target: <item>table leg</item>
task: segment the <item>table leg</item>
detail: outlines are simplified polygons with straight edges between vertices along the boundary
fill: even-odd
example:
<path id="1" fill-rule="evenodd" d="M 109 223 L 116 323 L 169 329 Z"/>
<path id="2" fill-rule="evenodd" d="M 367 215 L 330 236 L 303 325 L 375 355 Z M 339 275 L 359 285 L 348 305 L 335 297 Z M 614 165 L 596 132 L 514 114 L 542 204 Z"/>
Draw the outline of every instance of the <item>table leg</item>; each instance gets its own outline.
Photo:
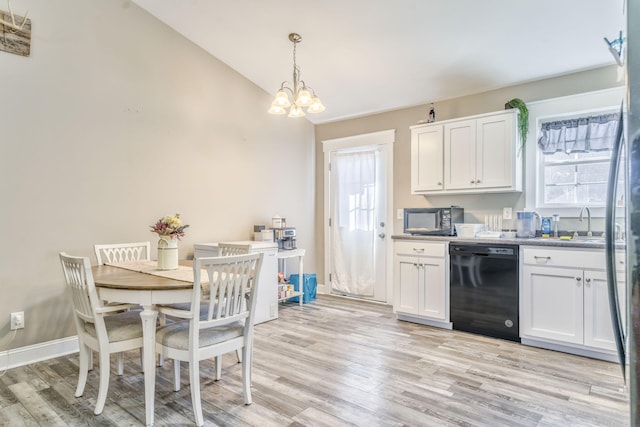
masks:
<path id="1" fill-rule="evenodd" d="M 155 384 L 155 337 L 157 313 L 153 306 L 144 305 L 143 310 L 140 315 L 142 321 L 143 333 L 144 365 L 145 399 L 145 413 L 147 426 L 152 426 L 154 422 L 154 406 Z"/>

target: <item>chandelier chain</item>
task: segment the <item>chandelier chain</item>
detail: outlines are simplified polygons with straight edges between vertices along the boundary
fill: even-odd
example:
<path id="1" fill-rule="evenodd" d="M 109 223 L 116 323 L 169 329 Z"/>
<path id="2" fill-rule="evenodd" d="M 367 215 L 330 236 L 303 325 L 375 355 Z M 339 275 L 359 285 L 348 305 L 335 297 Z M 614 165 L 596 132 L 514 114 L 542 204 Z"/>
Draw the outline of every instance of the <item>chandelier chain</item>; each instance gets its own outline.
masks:
<path id="1" fill-rule="evenodd" d="M 293 41 L 293 66 L 294 64 L 293 73 L 293 94 L 297 93 L 298 85 L 298 80 L 299 76 L 298 69 L 296 61 L 296 53 L 297 41 Z"/>

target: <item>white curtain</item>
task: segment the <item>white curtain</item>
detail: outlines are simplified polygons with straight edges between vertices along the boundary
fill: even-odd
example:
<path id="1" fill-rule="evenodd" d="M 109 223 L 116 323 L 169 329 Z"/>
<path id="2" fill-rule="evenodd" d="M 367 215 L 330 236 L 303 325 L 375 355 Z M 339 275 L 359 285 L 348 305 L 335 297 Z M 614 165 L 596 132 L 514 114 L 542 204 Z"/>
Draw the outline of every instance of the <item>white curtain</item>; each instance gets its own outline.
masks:
<path id="1" fill-rule="evenodd" d="M 336 153 L 332 161 L 334 191 L 332 238 L 334 254 L 334 262 L 331 282 L 332 290 L 342 293 L 360 296 L 373 296 L 376 270 L 375 261 L 376 228 L 379 184 L 377 170 L 377 159 L 379 155 L 376 150 L 358 152 Z"/>

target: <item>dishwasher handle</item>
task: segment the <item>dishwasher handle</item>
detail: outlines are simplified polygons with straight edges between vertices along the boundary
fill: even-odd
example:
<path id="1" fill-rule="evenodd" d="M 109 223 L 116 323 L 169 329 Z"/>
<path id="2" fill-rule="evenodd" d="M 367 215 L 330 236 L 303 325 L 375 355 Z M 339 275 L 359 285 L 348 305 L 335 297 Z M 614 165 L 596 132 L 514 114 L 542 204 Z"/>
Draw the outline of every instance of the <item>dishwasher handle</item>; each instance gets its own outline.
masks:
<path id="1" fill-rule="evenodd" d="M 494 258 L 511 259 L 518 259 L 518 245 L 489 245 L 467 244 L 451 244 L 449 248 L 449 252 L 451 256 L 478 256 Z"/>

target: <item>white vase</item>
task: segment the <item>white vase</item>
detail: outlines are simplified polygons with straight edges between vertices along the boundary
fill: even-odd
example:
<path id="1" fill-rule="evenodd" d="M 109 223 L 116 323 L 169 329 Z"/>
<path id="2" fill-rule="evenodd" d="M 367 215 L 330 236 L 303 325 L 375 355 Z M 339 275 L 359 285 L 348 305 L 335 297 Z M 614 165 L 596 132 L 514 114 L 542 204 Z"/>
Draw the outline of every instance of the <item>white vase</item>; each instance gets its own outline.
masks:
<path id="1" fill-rule="evenodd" d="M 161 236 L 158 242 L 158 257 L 157 266 L 159 270 L 173 270 L 178 268 L 178 239 L 167 236 Z"/>

